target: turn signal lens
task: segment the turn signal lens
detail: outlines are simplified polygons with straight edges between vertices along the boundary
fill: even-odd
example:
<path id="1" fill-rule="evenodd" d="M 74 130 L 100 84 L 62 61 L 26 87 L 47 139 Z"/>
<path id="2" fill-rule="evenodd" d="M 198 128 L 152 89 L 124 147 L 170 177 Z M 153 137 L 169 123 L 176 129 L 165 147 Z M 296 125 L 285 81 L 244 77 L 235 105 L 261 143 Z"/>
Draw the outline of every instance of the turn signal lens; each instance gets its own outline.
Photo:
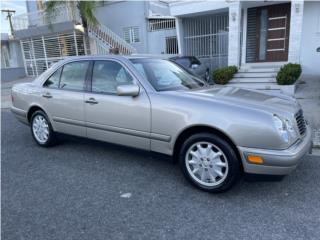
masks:
<path id="1" fill-rule="evenodd" d="M 259 164 L 263 164 L 263 162 L 264 162 L 262 157 L 253 155 L 248 155 L 247 158 L 250 163 Z"/>

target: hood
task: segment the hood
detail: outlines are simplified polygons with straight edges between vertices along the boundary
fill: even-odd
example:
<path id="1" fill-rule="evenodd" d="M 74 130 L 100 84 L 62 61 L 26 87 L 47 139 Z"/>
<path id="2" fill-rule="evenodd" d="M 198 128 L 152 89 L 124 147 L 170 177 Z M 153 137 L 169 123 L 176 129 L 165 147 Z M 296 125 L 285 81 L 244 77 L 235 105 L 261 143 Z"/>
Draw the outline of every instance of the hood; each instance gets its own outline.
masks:
<path id="1" fill-rule="evenodd" d="M 284 112 L 291 115 L 297 112 L 300 107 L 295 99 L 289 96 L 283 95 L 282 94 L 266 93 L 261 91 L 230 87 L 216 88 L 212 87 L 214 88 L 209 88 L 192 91 L 188 91 L 187 94 L 203 98 L 226 102 L 226 103 L 230 104 L 249 108 L 253 108 L 279 114 L 283 114 Z"/>

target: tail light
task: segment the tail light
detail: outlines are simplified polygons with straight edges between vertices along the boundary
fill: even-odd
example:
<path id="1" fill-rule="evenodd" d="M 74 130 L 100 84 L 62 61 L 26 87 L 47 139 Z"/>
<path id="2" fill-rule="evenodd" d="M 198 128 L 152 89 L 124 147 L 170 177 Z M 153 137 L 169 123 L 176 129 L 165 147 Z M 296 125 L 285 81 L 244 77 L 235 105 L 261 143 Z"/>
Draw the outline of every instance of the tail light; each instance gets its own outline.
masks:
<path id="1" fill-rule="evenodd" d="M 14 98 L 12 90 L 11 92 L 11 96 L 12 104 L 14 102 Z"/>

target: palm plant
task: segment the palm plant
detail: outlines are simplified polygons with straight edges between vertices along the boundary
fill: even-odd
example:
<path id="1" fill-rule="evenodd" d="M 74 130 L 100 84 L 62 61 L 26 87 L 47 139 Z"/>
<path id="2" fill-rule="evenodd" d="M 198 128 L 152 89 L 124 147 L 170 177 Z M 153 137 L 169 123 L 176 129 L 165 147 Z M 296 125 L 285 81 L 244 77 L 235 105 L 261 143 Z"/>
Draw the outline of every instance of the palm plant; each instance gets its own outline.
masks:
<path id="1" fill-rule="evenodd" d="M 49 24 L 51 24 L 51 21 L 50 16 L 54 15 L 57 11 L 59 11 L 57 7 L 62 5 L 67 7 L 69 6 L 73 16 L 77 13 L 76 12 L 77 10 L 79 14 L 86 34 L 87 32 L 87 28 L 88 24 L 89 24 L 94 26 L 98 24 L 98 21 L 94 15 L 94 9 L 96 5 L 96 1 L 83 1 L 79 0 L 73 1 L 60 1 L 50 0 L 45 3 L 45 8 L 46 14 Z"/>

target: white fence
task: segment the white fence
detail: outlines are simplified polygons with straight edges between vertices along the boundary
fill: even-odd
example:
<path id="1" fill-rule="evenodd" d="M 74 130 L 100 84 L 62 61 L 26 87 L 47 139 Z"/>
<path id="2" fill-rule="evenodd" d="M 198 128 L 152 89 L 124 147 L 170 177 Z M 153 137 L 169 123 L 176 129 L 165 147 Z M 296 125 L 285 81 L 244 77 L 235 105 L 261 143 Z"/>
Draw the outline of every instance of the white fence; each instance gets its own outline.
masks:
<path id="1" fill-rule="evenodd" d="M 174 29 L 176 28 L 175 24 L 175 20 L 174 18 L 170 18 L 166 19 L 160 18 L 152 19 L 152 18 L 148 20 L 148 30 L 151 31 L 156 31 L 163 30 Z"/>
<path id="2" fill-rule="evenodd" d="M 37 38 L 33 38 L 26 40 L 22 40 L 20 41 L 24 59 L 26 72 L 28 76 L 37 76 L 49 68 L 52 64 L 69 56 L 73 56 L 84 55 L 88 54 L 88 47 L 85 40 L 84 35 L 80 33 L 72 32 L 73 33 L 62 34 Z"/>

